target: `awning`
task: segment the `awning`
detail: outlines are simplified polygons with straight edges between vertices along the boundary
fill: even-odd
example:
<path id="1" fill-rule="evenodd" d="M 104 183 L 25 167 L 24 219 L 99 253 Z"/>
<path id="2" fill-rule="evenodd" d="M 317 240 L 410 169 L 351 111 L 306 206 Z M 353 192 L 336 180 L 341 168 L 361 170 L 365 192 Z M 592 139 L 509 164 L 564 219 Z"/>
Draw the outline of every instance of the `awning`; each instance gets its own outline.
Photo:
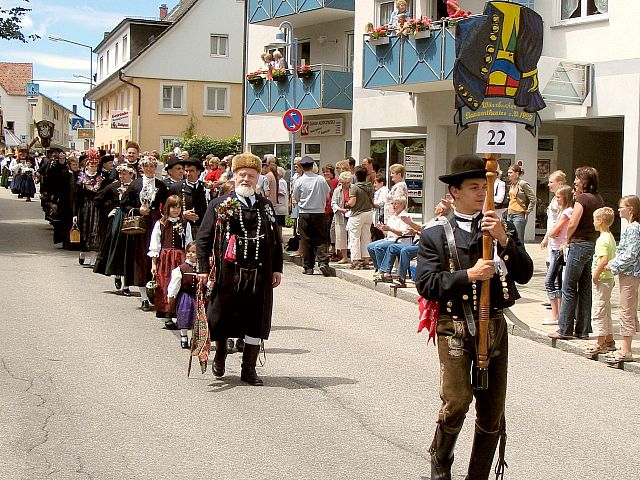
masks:
<path id="1" fill-rule="evenodd" d="M 13 132 L 9 130 L 5 130 L 4 133 L 4 142 L 7 147 L 19 147 L 21 143 L 20 138 L 13 133 Z"/>

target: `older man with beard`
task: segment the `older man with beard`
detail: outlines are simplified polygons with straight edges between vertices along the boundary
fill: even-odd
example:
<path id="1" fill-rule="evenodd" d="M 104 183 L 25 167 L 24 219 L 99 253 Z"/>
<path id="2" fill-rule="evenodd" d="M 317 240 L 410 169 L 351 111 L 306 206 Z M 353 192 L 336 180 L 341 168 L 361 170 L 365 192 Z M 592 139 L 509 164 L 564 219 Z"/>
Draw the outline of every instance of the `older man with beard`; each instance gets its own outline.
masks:
<path id="1" fill-rule="evenodd" d="M 213 365 L 213 373 L 217 378 L 224 375 L 228 338 L 243 338 L 245 342 L 242 361 L 241 380 L 255 386 L 263 385 L 263 381 L 256 373 L 256 363 L 262 340 L 268 339 L 270 332 L 274 289 L 280 284 L 283 266 L 282 248 L 273 207 L 267 198 L 256 194 L 256 187 L 262 166 L 260 158 L 248 152 L 233 157 L 232 166 L 235 191 L 217 198 L 210 203 L 202 222 L 197 236 L 198 278 L 202 288 L 209 280 L 210 294 L 208 316 L 211 338 L 215 343 L 216 349 Z M 213 265 L 209 264 L 212 257 Z"/>

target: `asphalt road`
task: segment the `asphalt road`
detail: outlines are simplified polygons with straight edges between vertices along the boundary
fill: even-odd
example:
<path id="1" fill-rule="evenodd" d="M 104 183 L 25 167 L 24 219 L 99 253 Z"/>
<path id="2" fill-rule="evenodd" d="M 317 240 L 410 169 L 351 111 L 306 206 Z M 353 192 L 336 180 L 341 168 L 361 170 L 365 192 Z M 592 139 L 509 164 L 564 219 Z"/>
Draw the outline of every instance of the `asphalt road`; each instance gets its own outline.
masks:
<path id="1" fill-rule="evenodd" d="M 180 479 L 184 478 L 273 479 L 418 479 L 429 474 L 427 453 L 439 405 L 437 352 L 416 329 L 417 307 L 334 278 L 302 276 L 299 268 L 287 264 L 282 287 L 277 288 L 272 336 L 267 343 L 267 364 L 258 370 L 265 380 L 265 387 L 249 387 L 239 381 L 240 355 L 229 356 L 226 377 L 220 381 L 195 369 L 190 379 L 186 375 L 188 356 L 174 333 L 163 329 L 161 320 L 138 309 L 139 300 L 112 295 L 112 281 L 78 265 L 76 254 L 51 246 L 51 228 L 43 221 L 38 203 L 23 203 L 3 189 L 0 193 L 0 287 L 3 294 L 0 321 L 0 479 Z M 507 479 L 562 479 L 639 478 L 640 379 L 635 375 L 512 336 L 507 413 Z M 453 471 L 463 479 L 470 448 L 473 419 L 471 413 L 458 445 Z"/>

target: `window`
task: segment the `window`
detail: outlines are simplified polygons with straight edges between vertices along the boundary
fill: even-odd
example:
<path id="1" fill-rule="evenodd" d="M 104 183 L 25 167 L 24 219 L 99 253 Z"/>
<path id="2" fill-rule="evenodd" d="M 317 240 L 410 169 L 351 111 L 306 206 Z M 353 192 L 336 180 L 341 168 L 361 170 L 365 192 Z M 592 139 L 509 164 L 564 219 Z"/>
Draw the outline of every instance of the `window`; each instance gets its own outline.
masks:
<path id="1" fill-rule="evenodd" d="M 103 57 L 101 56 L 99 60 L 99 76 L 101 80 L 104 77 L 103 72 Z"/>
<path id="2" fill-rule="evenodd" d="M 125 104 L 125 94 L 123 90 L 121 93 L 120 91 L 120 105 L 122 110 L 128 110 L 128 106 L 129 105 Z"/>
<path id="3" fill-rule="evenodd" d="M 395 2 L 392 0 L 391 1 L 385 0 L 379 0 L 376 2 L 377 24 L 375 25 L 384 25 L 390 23 L 391 15 L 395 8 Z M 415 10 L 413 7 L 413 0 L 407 0 L 407 6 L 406 19 L 410 18 Z"/>
<path id="4" fill-rule="evenodd" d="M 110 61 L 110 51 L 107 51 L 106 58 L 106 73 L 107 77 L 109 75 Z"/>
<path id="5" fill-rule="evenodd" d="M 118 66 L 119 58 L 119 44 L 117 43 L 115 44 L 114 57 L 114 66 L 116 67 Z"/>
<path id="6" fill-rule="evenodd" d="M 130 108 L 130 90 L 131 89 L 127 88 L 126 93 L 126 101 L 127 109 Z"/>
<path id="7" fill-rule="evenodd" d="M 354 62 L 354 32 L 346 32 L 346 42 L 345 61 L 345 65 L 348 69 L 348 71 L 352 71 Z"/>
<path id="8" fill-rule="evenodd" d="M 59 112 L 58 110 L 54 108 L 53 111 L 53 118 L 54 120 L 58 120 L 59 118 Z"/>
<path id="9" fill-rule="evenodd" d="M 50 113 L 50 107 L 48 103 L 44 103 L 43 106 L 43 114 L 45 117 L 49 117 Z"/>
<path id="10" fill-rule="evenodd" d="M 124 35 L 122 39 L 122 58 L 123 64 L 126 60 L 127 56 L 128 40 L 128 36 L 126 35 Z"/>
<path id="11" fill-rule="evenodd" d="M 173 142 L 177 140 L 177 141 L 181 140 L 177 137 L 171 136 L 161 136 L 161 150 L 159 151 L 163 152 L 173 147 Z"/>
<path id="12" fill-rule="evenodd" d="M 6 124 L 6 129 L 14 133 L 15 123 L 14 121 L 7 121 Z"/>
<path id="13" fill-rule="evenodd" d="M 167 112 L 182 112 L 184 109 L 184 95 L 185 89 L 184 85 L 161 84 L 162 98 L 161 110 Z"/>
<path id="14" fill-rule="evenodd" d="M 229 87 L 223 87 L 205 86 L 205 114 L 229 114 Z"/>
<path id="15" fill-rule="evenodd" d="M 534 0 L 513 0 L 514 3 L 518 3 L 533 10 L 534 8 Z"/>
<path id="16" fill-rule="evenodd" d="M 608 13 L 608 0 L 560 0 L 560 6 L 561 20 L 566 20 L 584 18 L 600 15 Z"/>
<path id="17" fill-rule="evenodd" d="M 228 56 L 228 35 L 210 34 L 210 56 L 224 57 Z"/>

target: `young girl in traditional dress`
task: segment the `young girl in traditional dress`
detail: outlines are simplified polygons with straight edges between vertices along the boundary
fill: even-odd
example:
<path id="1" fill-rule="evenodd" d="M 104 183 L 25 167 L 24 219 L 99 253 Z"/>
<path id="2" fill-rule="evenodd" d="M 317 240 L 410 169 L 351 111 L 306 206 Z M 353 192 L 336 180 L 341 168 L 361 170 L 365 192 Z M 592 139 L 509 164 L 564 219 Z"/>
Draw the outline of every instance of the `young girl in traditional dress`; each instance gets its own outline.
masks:
<path id="1" fill-rule="evenodd" d="M 181 345 L 183 349 L 189 348 L 188 331 L 193 329 L 195 321 L 196 309 L 195 297 L 198 284 L 196 265 L 196 242 L 190 242 L 186 248 L 186 261 L 171 271 L 171 279 L 167 291 L 167 296 L 171 305 L 175 305 L 175 309 L 178 329 L 180 327 Z"/>
<path id="2" fill-rule="evenodd" d="M 171 276 L 171 272 L 185 261 L 185 246 L 193 241 L 190 225 L 183 216 L 183 207 L 181 198 L 176 195 L 170 195 L 164 204 L 162 218 L 156 222 L 151 234 L 148 255 L 152 260 L 151 274 L 156 280 L 157 286 L 154 303 L 156 312 L 156 317 L 165 319 L 165 326 L 170 329 L 177 329 L 172 319 L 175 315 L 175 311 L 171 308 L 167 296 L 167 290 Z"/>
<path id="3" fill-rule="evenodd" d="M 31 202 L 36 192 L 36 188 L 34 178 L 35 171 L 33 167 L 34 167 L 34 163 L 33 159 L 29 158 L 26 162 L 26 166 L 22 170 L 22 181 L 20 191 L 22 197 L 26 199 L 25 202 Z"/>

